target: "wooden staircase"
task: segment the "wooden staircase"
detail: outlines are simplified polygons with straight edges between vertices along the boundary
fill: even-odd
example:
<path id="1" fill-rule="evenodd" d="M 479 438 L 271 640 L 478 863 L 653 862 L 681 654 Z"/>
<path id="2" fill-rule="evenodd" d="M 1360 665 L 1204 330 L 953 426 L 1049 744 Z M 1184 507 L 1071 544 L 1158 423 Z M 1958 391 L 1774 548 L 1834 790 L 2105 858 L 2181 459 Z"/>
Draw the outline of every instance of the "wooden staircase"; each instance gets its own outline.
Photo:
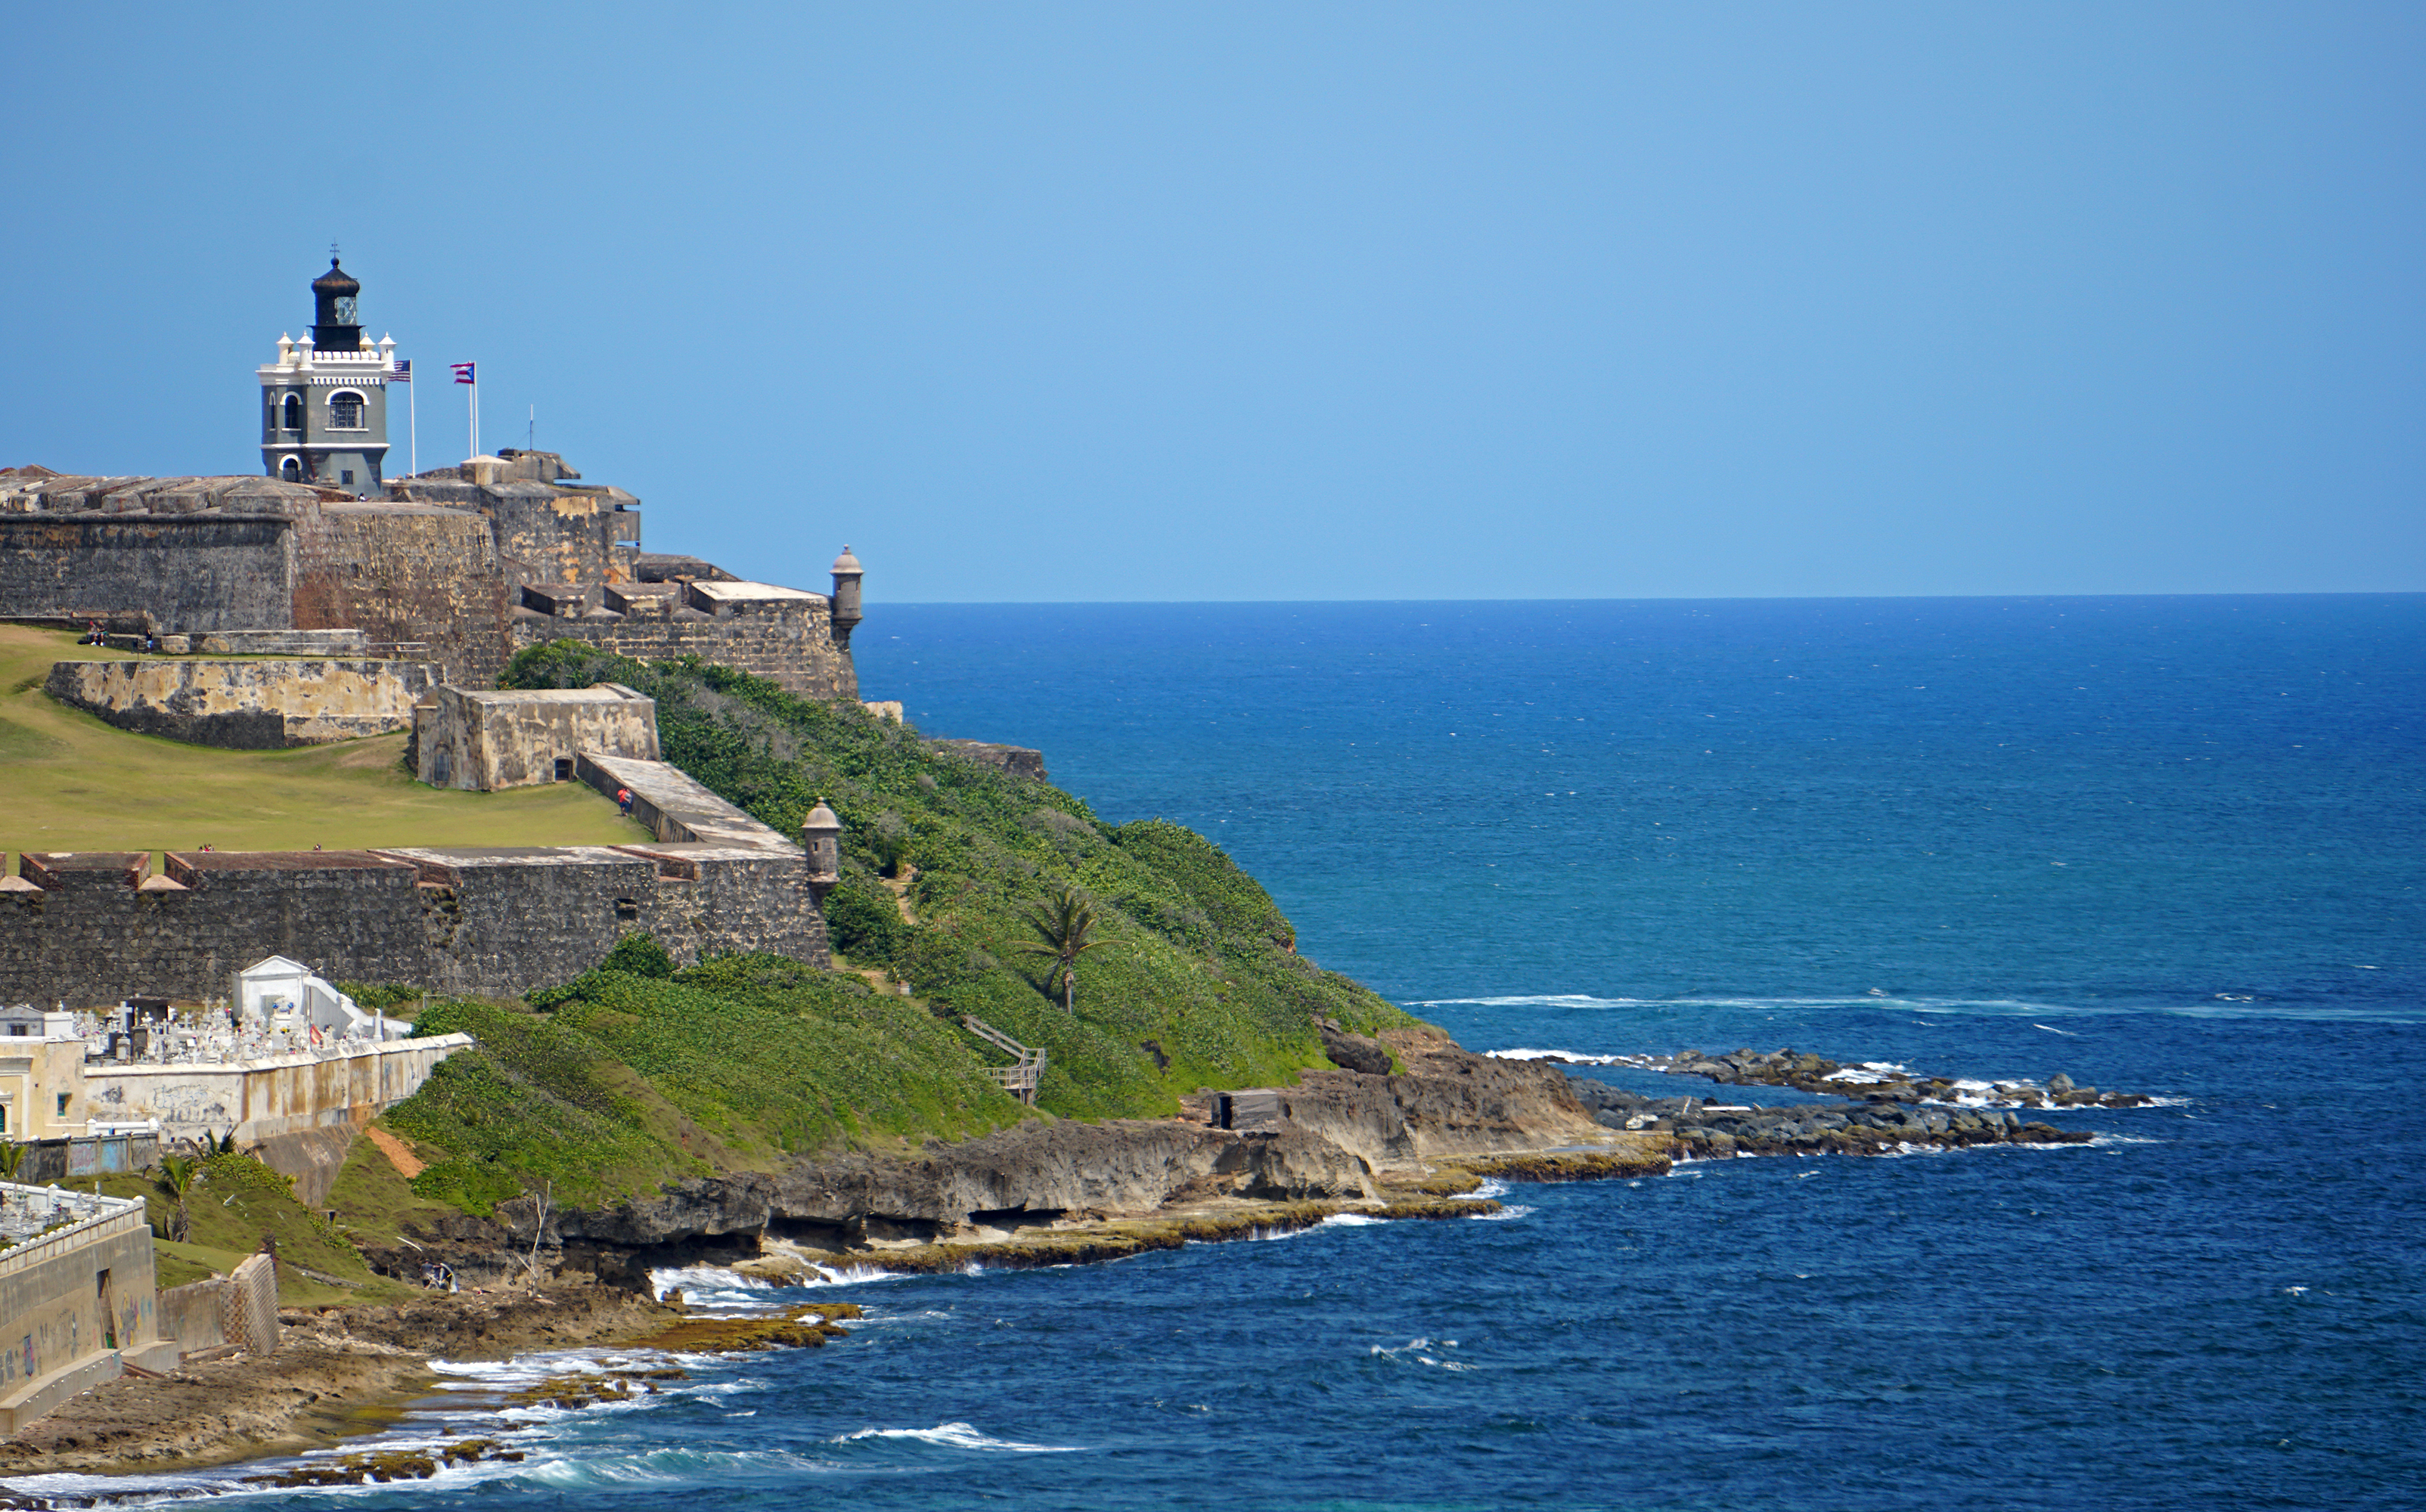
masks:
<path id="1" fill-rule="evenodd" d="M 1038 1087 L 1046 1061 L 1046 1053 L 1043 1049 L 1027 1047 L 972 1015 L 962 1015 L 962 1022 L 975 1035 L 1014 1056 L 1016 1062 L 1009 1067 L 988 1067 L 988 1070 L 1006 1090 L 1031 1106 L 1035 1102 Z"/>

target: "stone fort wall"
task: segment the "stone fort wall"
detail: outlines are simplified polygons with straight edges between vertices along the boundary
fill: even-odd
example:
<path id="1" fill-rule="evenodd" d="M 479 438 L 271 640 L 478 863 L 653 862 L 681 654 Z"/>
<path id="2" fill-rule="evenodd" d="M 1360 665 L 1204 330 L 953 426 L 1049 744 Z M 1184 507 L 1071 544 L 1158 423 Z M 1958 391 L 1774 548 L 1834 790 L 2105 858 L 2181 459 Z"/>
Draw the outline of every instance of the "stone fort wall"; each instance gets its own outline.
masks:
<path id="1" fill-rule="evenodd" d="M 434 990 L 508 996 L 568 980 L 599 962 L 624 934 L 648 932 L 681 963 L 739 950 L 768 950 L 823 967 L 832 964 L 818 893 L 799 850 L 690 844 L 286 853 L 171 852 L 166 877 L 152 877 L 149 853 L 20 856 L 19 876 L 0 879 L 0 999 L 87 1006 L 141 995 L 190 1000 L 228 994 L 234 973 L 273 952 L 306 963 L 329 979 L 419 984 Z"/>
<path id="2" fill-rule="evenodd" d="M 558 639 L 569 639 L 647 663 L 690 655 L 763 677 L 790 692 L 814 699 L 857 699 L 858 687 L 854 666 L 847 651 L 832 641 L 826 606 L 822 603 L 784 604 L 764 613 L 721 619 L 646 619 L 602 620 L 525 615 L 516 619 L 512 630 L 515 651 Z"/>
<path id="3" fill-rule="evenodd" d="M 159 629 L 206 631 L 289 625 L 292 609 L 292 520 L 277 515 L 0 514 L 0 613 L 14 618 L 80 619 L 127 612 L 149 613 Z"/>
<path id="4" fill-rule="evenodd" d="M 706 606 L 637 590 L 645 574 L 639 500 L 612 487 L 579 484 L 553 455 L 527 453 L 508 463 L 491 458 L 390 484 L 388 498 L 364 503 L 308 486 L 246 477 L 112 478 L 63 475 L 38 469 L 0 469 L 0 619 L 135 620 L 166 635 L 275 629 L 361 629 L 375 651 L 434 663 L 457 685 L 486 688 L 517 651 L 556 638 L 574 638 L 645 661 L 691 655 L 768 677 L 807 698 L 855 699 L 858 689 L 845 635 L 837 640 L 826 597 L 780 589 Z M 527 587 L 569 589 L 563 605 L 532 609 Z M 687 572 L 727 578 L 706 564 L 668 557 Z"/>

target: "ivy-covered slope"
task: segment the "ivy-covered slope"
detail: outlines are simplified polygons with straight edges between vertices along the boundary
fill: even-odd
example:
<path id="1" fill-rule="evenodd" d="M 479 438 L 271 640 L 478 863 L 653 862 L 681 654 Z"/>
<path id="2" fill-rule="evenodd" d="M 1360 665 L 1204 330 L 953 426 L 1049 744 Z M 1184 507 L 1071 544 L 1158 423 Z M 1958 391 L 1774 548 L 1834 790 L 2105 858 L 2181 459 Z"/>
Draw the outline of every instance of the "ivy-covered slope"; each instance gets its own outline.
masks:
<path id="1" fill-rule="evenodd" d="M 760 1168 L 787 1156 L 882 1135 L 961 1137 L 1029 1115 L 984 1074 L 1007 1058 L 959 1025 L 966 1013 L 1049 1054 L 1039 1106 L 1070 1118 L 1165 1116 L 1193 1088 L 1267 1085 L 1325 1062 L 1314 1021 L 1319 1014 L 1367 1033 L 1413 1021 L 1369 989 L 1297 957 L 1292 928 L 1263 889 L 1202 835 L 1158 819 L 1107 827 L 1072 795 L 932 749 L 914 732 L 849 705 L 804 701 L 759 679 L 691 661 L 645 665 L 563 641 L 523 652 L 501 682 L 537 689 L 620 682 L 655 699 L 666 760 L 786 834 L 821 797 L 843 820 L 843 877 L 825 909 L 837 951 L 883 988 L 849 970 L 824 973 L 768 957 L 727 958 L 667 975 L 637 941 L 600 969 L 519 1006 L 449 1002 L 423 1014 L 424 1032 L 468 1029 L 482 1046 L 444 1062 L 423 1091 L 390 1114 L 396 1128 L 454 1156 L 415 1182 L 476 1211 L 526 1184 L 554 1180 L 558 1200 L 593 1201 L 712 1168 Z M 1066 1012 L 1026 915 L 1061 884 L 1076 884 L 1095 901 L 1099 941 L 1077 965 L 1074 1013 Z"/>

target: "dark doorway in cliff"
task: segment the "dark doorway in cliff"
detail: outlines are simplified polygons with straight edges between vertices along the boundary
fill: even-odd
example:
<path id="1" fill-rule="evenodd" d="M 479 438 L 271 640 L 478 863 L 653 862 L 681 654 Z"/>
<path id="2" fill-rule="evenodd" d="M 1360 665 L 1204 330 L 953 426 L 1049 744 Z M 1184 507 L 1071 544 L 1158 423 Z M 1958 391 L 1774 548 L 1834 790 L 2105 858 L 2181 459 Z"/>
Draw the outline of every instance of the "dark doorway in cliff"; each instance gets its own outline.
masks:
<path id="1" fill-rule="evenodd" d="M 560 758 L 554 761 L 555 781 L 571 781 L 574 774 L 574 762 L 569 758 Z"/>

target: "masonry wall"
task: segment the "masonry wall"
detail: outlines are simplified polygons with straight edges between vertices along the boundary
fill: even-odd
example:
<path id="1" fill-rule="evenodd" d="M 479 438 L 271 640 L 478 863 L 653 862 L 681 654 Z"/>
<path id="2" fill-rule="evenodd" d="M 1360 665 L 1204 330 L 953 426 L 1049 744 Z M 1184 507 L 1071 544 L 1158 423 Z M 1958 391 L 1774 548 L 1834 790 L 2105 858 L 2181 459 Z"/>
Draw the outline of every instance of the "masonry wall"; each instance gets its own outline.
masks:
<path id="1" fill-rule="evenodd" d="M 450 912 L 442 928 L 432 930 L 430 973 L 417 980 L 451 991 L 495 990 L 476 984 L 518 981 L 517 990 L 568 980 L 601 960 L 623 935 L 639 930 L 656 897 L 655 864 L 611 847 L 514 847 L 486 852 L 407 850 L 390 853 L 420 863 L 424 879 L 442 889 Z"/>
<path id="2" fill-rule="evenodd" d="M 606 490 L 559 490 L 542 483 L 502 484 L 491 490 L 490 513 L 501 555 L 525 566 L 527 581 L 565 584 L 593 584 L 627 580 L 640 536 L 640 516 L 637 510 L 615 508 L 616 496 Z"/>
<path id="3" fill-rule="evenodd" d="M 45 689 L 54 699 L 89 711 L 118 728 L 223 748 L 275 749 L 373 735 L 410 726 L 415 702 L 436 684 L 433 667 L 404 661 L 313 659 L 240 661 L 149 658 L 136 660 L 54 663 Z"/>
<path id="4" fill-rule="evenodd" d="M 111 1203 L 112 1212 L 0 1251 L 0 1320 L 5 1320 L 5 1335 L 0 1335 L 0 1403 L 8 1404 L 0 1431 L 12 1431 L 79 1390 L 120 1374 L 114 1360 L 91 1359 L 109 1347 L 148 1359 L 154 1342 L 156 1302 L 152 1235 L 139 1203 Z M 30 1188 L 11 1184 L 2 1193 L 10 1202 L 43 1199 Z M 105 1293 L 96 1280 L 105 1270 L 109 1274 Z"/>
<path id="5" fill-rule="evenodd" d="M 82 618 L 115 611 L 149 612 L 155 629 L 177 632 L 289 626 L 294 608 L 293 520 L 273 516 L 188 515 L 0 514 L 0 616 L 19 618 Z"/>
<path id="6" fill-rule="evenodd" d="M 659 757 L 654 701 L 610 684 L 592 689 L 479 692 L 453 687 L 435 689 L 428 705 L 415 713 L 409 760 L 420 780 L 434 786 L 486 792 L 558 780 L 557 763 L 573 763 L 585 751 L 629 756 L 654 762 Z"/>
<path id="7" fill-rule="evenodd" d="M 829 939 L 803 858 L 798 852 L 752 850 L 731 847 L 673 845 L 656 848 L 659 882 L 643 912 L 641 925 L 682 964 L 728 954 L 762 951 L 822 964 L 831 961 Z"/>
<path id="8" fill-rule="evenodd" d="M 297 522 L 291 621 L 298 628 L 361 627 L 374 643 L 420 643 L 425 649 L 412 654 L 444 668 L 443 680 L 474 687 L 490 686 L 514 650 L 508 630 L 514 598 L 485 519 L 469 510 L 413 505 L 331 504 L 311 510 Z"/>
<path id="9" fill-rule="evenodd" d="M 787 601 L 782 611 L 723 619 L 647 619 L 596 620 L 526 617 L 511 624 L 515 651 L 560 638 L 575 640 L 646 663 L 689 656 L 759 675 L 796 694 L 820 700 L 857 699 L 859 687 L 850 656 L 832 642 L 827 609 L 821 602 Z"/>
<path id="10" fill-rule="evenodd" d="M 234 973 L 272 953 L 302 960 L 332 979 L 416 982 L 429 960 L 415 871 L 410 866 L 372 861 L 366 865 L 343 865 L 355 852 L 305 853 L 271 869 L 197 871 L 197 867 L 256 858 L 226 853 L 170 856 L 170 877 L 182 886 L 141 889 L 114 873 L 59 871 L 44 888 L 0 891 L 0 998 L 89 1006 L 140 994 L 192 1000 L 228 994 Z"/>
<path id="11" fill-rule="evenodd" d="M 132 886 L 124 870 L 44 870 L 50 886 L 0 889 L 0 999 L 93 1006 L 137 994 L 188 1000 L 227 995 L 235 972 L 273 952 L 308 963 L 326 978 L 413 984 L 438 990 L 509 995 L 566 981 L 595 965 L 625 933 L 653 932 L 680 962 L 695 961 L 703 951 L 772 950 L 821 966 L 831 964 L 823 922 L 798 851 L 761 853 L 710 847 L 680 865 L 612 846 L 430 851 L 174 854 L 169 860 L 173 888 Z"/>
<path id="12" fill-rule="evenodd" d="M 169 1135 L 223 1134 L 233 1128 L 238 1141 L 248 1146 L 274 1136 L 329 1125 L 364 1122 L 419 1088 L 434 1065 L 473 1041 L 461 1034 L 341 1048 L 326 1054 L 300 1054 L 237 1065 L 133 1065 L 86 1070 L 86 1099 L 93 1118 L 132 1122 L 156 1117 Z"/>

